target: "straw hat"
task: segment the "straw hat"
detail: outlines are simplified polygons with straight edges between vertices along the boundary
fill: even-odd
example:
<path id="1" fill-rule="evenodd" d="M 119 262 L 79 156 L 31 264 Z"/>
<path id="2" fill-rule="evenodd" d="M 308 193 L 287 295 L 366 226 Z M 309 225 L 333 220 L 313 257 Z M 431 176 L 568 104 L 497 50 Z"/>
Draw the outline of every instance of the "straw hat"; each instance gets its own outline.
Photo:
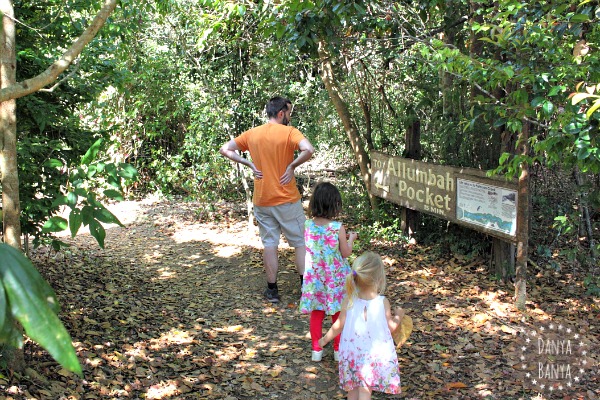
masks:
<path id="1" fill-rule="evenodd" d="M 404 314 L 399 325 L 396 330 L 393 331 L 392 334 L 393 339 L 396 344 L 396 348 L 400 348 L 407 340 L 411 333 L 413 328 L 413 324 L 412 319 L 408 315 Z"/>

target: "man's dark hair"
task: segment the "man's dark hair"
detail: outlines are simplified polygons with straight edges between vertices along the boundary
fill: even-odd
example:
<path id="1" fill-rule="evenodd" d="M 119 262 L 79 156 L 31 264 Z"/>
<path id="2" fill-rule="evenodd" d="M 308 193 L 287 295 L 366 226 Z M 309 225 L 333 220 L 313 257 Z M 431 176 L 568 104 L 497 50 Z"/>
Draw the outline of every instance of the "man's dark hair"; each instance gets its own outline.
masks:
<path id="1" fill-rule="evenodd" d="M 316 186 L 309 202 L 308 212 L 311 217 L 320 217 L 328 219 L 332 219 L 340 214 L 342 207 L 342 199 L 339 190 L 332 184 L 328 182 L 319 182 Z"/>
<path id="2" fill-rule="evenodd" d="M 266 109 L 268 119 L 269 118 L 275 118 L 279 112 L 283 110 L 287 111 L 291 105 L 291 101 L 287 99 L 282 97 L 278 96 L 271 98 L 267 104 Z"/>

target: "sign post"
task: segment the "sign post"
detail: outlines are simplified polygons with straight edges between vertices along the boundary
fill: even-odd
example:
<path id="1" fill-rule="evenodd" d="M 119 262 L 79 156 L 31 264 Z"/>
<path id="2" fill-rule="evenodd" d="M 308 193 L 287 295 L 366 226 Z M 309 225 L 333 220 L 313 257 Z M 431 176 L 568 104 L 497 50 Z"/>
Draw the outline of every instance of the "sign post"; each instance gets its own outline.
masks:
<path id="1" fill-rule="evenodd" d="M 485 172 L 470 168 L 453 167 L 421 162 L 416 160 L 389 156 L 379 152 L 372 152 L 372 165 L 371 193 L 392 202 L 417 211 L 424 212 L 485 233 L 511 243 L 517 243 L 517 226 L 518 186 L 516 182 L 506 180 L 500 177 L 496 178 L 487 177 Z"/>

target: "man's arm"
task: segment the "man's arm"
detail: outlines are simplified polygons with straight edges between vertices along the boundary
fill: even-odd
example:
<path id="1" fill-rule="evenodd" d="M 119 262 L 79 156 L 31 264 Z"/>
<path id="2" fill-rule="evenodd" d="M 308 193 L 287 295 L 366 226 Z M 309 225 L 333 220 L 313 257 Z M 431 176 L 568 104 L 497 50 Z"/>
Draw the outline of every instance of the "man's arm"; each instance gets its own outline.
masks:
<path id="1" fill-rule="evenodd" d="M 260 179 L 262 178 L 262 172 L 256 168 L 256 166 L 249 160 L 241 156 L 238 152 L 236 152 L 240 150 L 236 142 L 232 139 L 221 147 L 219 151 L 222 155 L 228 158 L 233 161 L 247 166 L 252 169 L 255 178 Z"/>
<path id="2" fill-rule="evenodd" d="M 290 163 L 286 169 L 285 173 L 281 176 L 280 180 L 280 184 L 284 185 L 290 182 L 294 178 L 294 174 L 295 168 L 307 161 L 311 158 L 314 153 L 314 149 L 311 143 L 307 139 L 303 139 L 299 144 L 299 153 L 297 157 Z"/>

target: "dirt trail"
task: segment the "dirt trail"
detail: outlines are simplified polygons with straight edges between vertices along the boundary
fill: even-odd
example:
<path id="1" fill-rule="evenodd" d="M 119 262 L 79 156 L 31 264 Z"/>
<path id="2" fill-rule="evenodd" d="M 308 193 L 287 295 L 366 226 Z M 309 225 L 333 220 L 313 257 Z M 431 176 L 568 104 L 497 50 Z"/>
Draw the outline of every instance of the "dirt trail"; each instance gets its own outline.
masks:
<path id="1" fill-rule="evenodd" d="M 276 307 L 263 300 L 264 277 L 258 236 L 249 232 L 242 216 L 231 210 L 222 210 L 219 222 L 198 222 L 195 205 L 147 201 L 118 203 L 110 208 L 126 227 L 111 226 L 107 231 L 106 248 L 101 250 L 87 232 L 73 239 L 61 238 L 73 246 L 60 256 L 36 255 L 45 265 L 39 269 L 55 289 L 65 310 L 62 318 L 71 333 L 84 367 L 85 379 L 80 381 L 48 360 L 38 373 L 51 377 L 58 371 L 60 380 L 52 381 L 48 389 L 34 384 L 28 388 L 31 395 L 52 398 L 75 396 L 88 399 L 108 397 L 210 399 L 325 399 L 343 398 L 337 387 L 337 366 L 328 352 L 320 364 L 310 362 L 310 342 L 308 338 L 308 319 L 297 311 L 297 301 L 300 295 L 299 280 L 293 264 L 293 251 L 283 245 L 279 281 L 282 302 Z"/>
<path id="2" fill-rule="evenodd" d="M 264 279 L 259 238 L 247 230 L 243 210 L 223 204 L 216 205 L 219 214 L 208 214 L 199 204 L 149 200 L 120 203 L 110 207 L 126 227 L 109 226 L 104 250 L 87 234 L 62 238 L 72 246 L 58 255 L 40 249 L 32 260 L 55 290 L 63 309 L 60 316 L 70 332 L 84 371 L 84 379 L 71 375 L 33 343 L 26 343 L 25 354 L 30 370 L 26 376 L 0 376 L 0 399 L 129 399 L 324 400 L 345 398 L 338 388 L 337 364 L 333 360 L 331 347 L 327 348 L 321 363 L 311 363 L 308 318 L 297 311 L 300 289 L 291 249 L 284 247 L 281 252 L 279 282 L 283 301 L 276 307 L 263 300 Z M 393 304 L 401 304 L 412 314 L 415 330 L 399 353 L 404 393 L 397 396 L 375 393 L 372 399 L 531 399 L 538 393 L 524 386 L 525 372 L 518 371 L 520 360 L 514 351 L 520 343 L 520 328 L 532 329 L 556 320 L 581 330 L 586 346 L 590 346 L 586 376 L 568 393 L 571 399 L 598 399 L 600 376 L 592 372 L 598 365 L 599 315 L 596 300 L 585 295 L 581 285 L 563 281 L 561 274 L 531 271 L 530 301 L 524 314 L 513 308 L 512 291 L 486 276 L 484 261 L 452 257 L 443 260 L 427 249 L 373 243 L 371 247 L 382 254 L 388 268 L 388 295 Z M 539 399 L 552 398 L 547 391 Z"/>

